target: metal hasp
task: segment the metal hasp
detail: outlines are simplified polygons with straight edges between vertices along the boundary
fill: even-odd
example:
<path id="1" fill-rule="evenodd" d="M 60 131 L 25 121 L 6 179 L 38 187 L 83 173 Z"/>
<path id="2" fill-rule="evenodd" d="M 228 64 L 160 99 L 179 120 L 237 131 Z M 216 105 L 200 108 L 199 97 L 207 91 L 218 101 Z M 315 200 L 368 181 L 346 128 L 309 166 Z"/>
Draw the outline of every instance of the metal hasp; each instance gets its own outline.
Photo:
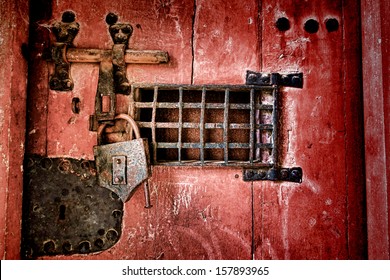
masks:
<path id="1" fill-rule="evenodd" d="M 25 185 L 23 196 L 23 232 L 21 256 L 25 259 L 34 259 L 41 256 L 50 255 L 57 255 L 84 254 L 102 251 L 111 247 L 119 240 L 121 233 L 123 209 L 123 203 L 115 193 L 97 184 L 96 170 L 94 161 L 72 159 L 68 158 L 49 158 L 36 155 L 26 156 Z"/>
<path id="2" fill-rule="evenodd" d="M 243 168 L 243 180 L 246 181 L 268 180 L 273 181 L 287 181 L 301 183 L 303 174 L 302 168 L 298 167 L 289 168 L 279 167 L 278 164 L 278 126 L 279 122 L 278 107 L 278 101 L 280 92 L 279 87 L 286 87 L 303 88 L 303 73 L 289 73 L 285 74 L 273 73 L 262 73 L 250 71 L 247 71 L 246 78 L 246 85 L 268 86 L 272 86 L 275 88 L 273 98 L 273 118 L 272 122 L 273 130 L 272 134 L 273 156 L 272 162 L 273 166 L 270 168 Z"/>
<path id="3" fill-rule="evenodd" d="M 127 50 L 129 41 L 133 32 L 133 27 L 128 23 L 118 23 L 118 16 L 113 13 L 109 13 L 106 17 L 106 22 L 109 27 L 109 32 L 114 44 L 111 52 L 104 52 L 97 50 L 90 51 L 88 55 L 93 57 L 97 56 L 99 63 L 100 61 L 98 87 L 95 99 L 95 114 L 90 116 L 90 131 L 97 131 L 99 125 L 104 123 L 113 125 L 115 116 L 116 106 L 116 98 L 115 94 L 123 94 L 128 95 L 130 90 L 130 84 L 126 76 L 126 63 L 163 63 L 168 61 L 168 53 L 160 51 L 130 52 Z M 129 54 L 132 54 L 130 62 L 129 56 Z"/>
<path id="4" fill-rule="evenodd" d="M 70 11 L 65 11 L 62 16 L 62 21 L 54 23 L 51 29 L 54 35 L 55 35 L 56 41 L 51 48 L 51 55 L 55 65 L 54 73 L 51 75 L 49 85 L 50 83 L 50 89 L 54 90 L 63 91 L 69 91 L 73 89 L 74 84 L 70 75 L 70 64 L 67 59 L 66 54 L 68 47 L 72 45 L 74 39 L 79 31 L 79 24 L 75 20 L 75 14 Z"/>
<path id="5" fill-rule="evenodd" d="M 90 130 L 95 132 L 99 124 L 105 123 L 114 124 L 115 113 L 116 109 L 116 93 L 123 94 L 129 94 L 130 85 L 126 76 L 126 68 L 125 55 L 129 40 L 133 32 L 132 26 L 128 23 L 117 23 L 118 19 L 117 15 L 113 13 L 109 13 L 106 17 L 106 22 L 109 26 L 109 32 L 114 43 L 111 56 L 104 57 L 100 64 L 98 86 L 97 93 L 95 99 L 95 114 L 90 116 Z"/>
<path id="6" fill-rule="evenodd" d="M 140 138 L 140 132 L 134 120 L 129 115 L 121 114 L 115 117 L 116 120 L 121 119 L 128 121 L 137 139 L 127 141 L 108 144 L 103 144 L 103 134 L 106 124 L 101 125 L 98 129 L 98 145 L 94 147 L 94 152 L 97 171 L 97 176 L 99 185 L 112 191 L 118 195 L 124 203 L 128 201 L 136 188 L 138 186 L 149 177 L 150 173 L 149 162 L 149 156 L 148 143 L 147 139 Z M 145 192 L 146 205 L 150 205 L 148 195 Z"/>

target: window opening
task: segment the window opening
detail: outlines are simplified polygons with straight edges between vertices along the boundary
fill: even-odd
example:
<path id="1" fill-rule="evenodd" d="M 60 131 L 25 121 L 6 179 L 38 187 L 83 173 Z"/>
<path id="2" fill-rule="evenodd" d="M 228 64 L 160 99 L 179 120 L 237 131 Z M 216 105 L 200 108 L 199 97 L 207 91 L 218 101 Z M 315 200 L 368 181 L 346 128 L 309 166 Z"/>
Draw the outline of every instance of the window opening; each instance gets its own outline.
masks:
<path id="1" fill-rule="evenodd" d="M 277 158 L 277 120 L 278 86 L 230 85 L 167 85 L 161 84 L 155 85 L 133 84 L 131 92 L 132 101 L 131 112 L 141 131 L 141 137 L 149 139 L 152 165 L 195 165 L 206 166 L 210 165 L 225 166 L 250 166 L 270 168 L 276 164 Z"/>

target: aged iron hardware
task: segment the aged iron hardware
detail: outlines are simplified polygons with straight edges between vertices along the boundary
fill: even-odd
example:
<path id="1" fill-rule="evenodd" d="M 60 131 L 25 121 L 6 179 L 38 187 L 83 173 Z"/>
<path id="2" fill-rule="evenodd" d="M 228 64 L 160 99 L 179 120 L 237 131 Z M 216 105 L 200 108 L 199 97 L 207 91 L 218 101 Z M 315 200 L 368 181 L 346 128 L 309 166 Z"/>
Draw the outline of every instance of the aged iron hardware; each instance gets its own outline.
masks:
<path id="1" fill-rule="evenodd" d="M 54 43 L 51 49 L 51 55 L 55 65 L 54 73 L 50 78 L 50 82 L 49 82 L 51 90 L 69 91 L 73 89 L 74 84 L 71 78 L 70 73 L 70 63 L 67 61 L 66 54 L 68 47 L 72 45 L 74 39 L 78 33 L 79 29 L 79 24 L 75 20 L 75 15 L 72 11 L 67 11 L 63 13 L 61 22 L 56 22 L 51 28 L 56 38 L 57 42 Z"/>
<path id="2" fill-rule="evenodd" d="M 109 13 L 106 18 L 106 21 L 109 26 L 109 31 L 112 38 L 114 42 L 113 51 L 112 49 L 113 56 L 112 60 L 114 68 L 114 72 L 115 92 L 124 94 L 128 94 L 130 89 L 130 85 L 126 76 L 126 66 L 124 57 L 127 46 L 130 38 L 133 32 L 132 26 L 128 23 L 117 23 L 118 19 L 117 15 L 113 13 Z"/>
<path id="3" fill-rule="evenodd" d="M 278 127 L 277 104 L 277 98 L 279 93 L 278 88 L 281 87 L 288 87 L 303 88 L 303 73 L 290 73 L 286 74 L 272 73 L 262 73 L 250 71 L 247 71 L 246 80 L 246 85 L 273 86 L 277 88 L 275 97 L 274 110 L 275 110 L 273 122 L 275 127 Z M 303 174 L 302 168 L 298 167 L 288 168 L 283 168 L 278 166 L 278 156 L 276 151 L 272 168 L 268 169 L 254 168 L 256 169 L 243 169 L 243 180 L 246 181 L 266 180 L 277 181 L 287 181 L 301 183 Z M 277 152 L 277 135 L 274 131 L 274 136 L 272 141 Z"/>
<path id="4" fill-rule="evenodd" d="M 141 130 L 142 136 L 149 139 L 151 154 L 151 162 L 156 165 L 199 166 L 233 166 L 247 168 L 243 171 L 245 180 L 283 180 L 295 182 L 300 182 L 302 177 L 302 171 L 299 167 L 293 168 L 278 168 L 278 130 L 279 126 L 278 105 L 279 86 L 268 82 L 267 85 L 195 85 L 133 84 L 130 97 L 132 101 L 131 112 Z M 260 172 L 265 172 L 265 176 L 259 176 Z M 275 73 L 272 78 L 278 77 Z"/>
<path id="5" fill-rule="evenodd" d="M 137 125 L 131 117 L 125 114 L 121 114 L 115 117 L 116 120 L 123 119 L 129 123 L 137 139 L 127 141 L 108 144 L 103 145 L 103 132 L 107 124 L 102 124 L 98 129 L 98 145 L 94 147 L 94 152 L 97 169 L 98 184 L 112 191 L 118 195 L 124 203 L 129 199 L 136 187 L 148 178 L 150 174 L 149 161 L 149 156 L 147 139 L 140 138 L 140 133 Z M 148 194 L 145 192 L 146 205 L 150 204 Z"/>
<path id="6" fill-rule="evenodd" d="M 151 162 L 156 165 L 229 166 L 250 166 L 273 167 L 273 158 L 275 154 L 271 140 L 274 127 L 272 122 L 273 102 L 273 96 L 276 92 L 276 88 L 269 86 L 264 87 L 240 85 L 208 85 L 204 86 L 188 85 L 155 85 L 133 84 L 130 97 L 133 101 L 131 112 L 141 130 L 142 136 L 148 138 L 151 145 Z M 267 141 L 260 142 L 260 131 L 267 135 Z"/>
<path id="7" fill-rule="evenodd" d="M 292 168 L 282 168 L 260 169 L 243 169 L 243 180 L 246 181 L 269 180 L 274 181 L 288 181 L 292 182 L 301 183 L 302 181 L 302 169 L 299 167 Z"/>
<path id="8" fill-rule="evenodd" d="M 246 84 L 248 85 L 269 86 L 275 85 L 277 86 L 288 87 L 303 88 L 303 73 L 290 73 L 286 74 L 272 73 L 262 73 L 250 71 L 247 71 L 246 78 Z"/>
<path id="9" fill-rule="evenodd" d="M 96 252 L 108 249 L 118 241 L 121 234 L 123 203 L 116 194 L 105 188 L 100 187 L 96 182 L 96 171 L 94 161 L 78 160 L 67 158 L 49 158 L 36 155 L 26 156 L 25 173 L 25 180 L 23 214 L 22 258 L 31 259 L 46 255 L 71 254 L 80 254 Z"/>

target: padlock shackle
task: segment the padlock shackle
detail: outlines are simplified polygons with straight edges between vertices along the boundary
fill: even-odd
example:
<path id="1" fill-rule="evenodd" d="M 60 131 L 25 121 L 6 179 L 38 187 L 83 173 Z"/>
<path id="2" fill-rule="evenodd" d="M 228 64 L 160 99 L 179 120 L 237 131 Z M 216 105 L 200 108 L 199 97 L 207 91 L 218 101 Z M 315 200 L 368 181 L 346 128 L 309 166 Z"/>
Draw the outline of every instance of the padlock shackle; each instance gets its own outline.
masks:
<path id="1" fill-rule="evenodd" d="M 120 114 L 116 116 L 115 115 L 115 120 L 122 119 L 126 120 L 131 126 L 137 139 L 141 138 L 140 132 L 137 124 L 133 118 L 126 114 Z M 98 145 L 101 145 L 102 143 L 102 134 L 107 124 L 103 124 L 99 126 L 97 130 L 97 139 Z"/>

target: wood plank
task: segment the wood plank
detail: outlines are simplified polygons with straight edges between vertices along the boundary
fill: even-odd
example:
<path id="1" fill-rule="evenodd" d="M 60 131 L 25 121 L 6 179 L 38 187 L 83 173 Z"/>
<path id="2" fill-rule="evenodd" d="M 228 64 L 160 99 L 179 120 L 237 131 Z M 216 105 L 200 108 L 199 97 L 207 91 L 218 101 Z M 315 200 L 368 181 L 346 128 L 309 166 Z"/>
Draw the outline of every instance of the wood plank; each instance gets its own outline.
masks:
<path id="1" fill-rule="evenodd" d="M 124 58 L 126 63 L 145 64 L 153 64 L 166 63 L 169 61 L 169 57 L 168 53 L 164 51 L 152 50 L 131 50 L 127 49 Z M 66 57 L 69 62 L 84 63 L 100 63 L 104 57 L 108 57 L 112 55 L 112 50 L 93 49 L 69 48 L 66 53 Z"/>
<path id="2" fill-rule="evenodd" d="M 251 184 L 242 181 L 240 169 L 182 167 L 154 167 L 152 176 L 149 181 L 153 208 L 147 210 L 143 209 L 144 203 L 142 186 L 125 206 L 122 236 L 118 244 L 108 251 L 92 255 L 65 256 L 53 257 L 57 259 L 226 259 L 251 259 L 252 226 Z M 169 64 L 156 66 L 146 65 L 128 65 L 128 74 L 132 82 L 146 82 L 191 83 L 192 67 L 192 18 L 194 11 L 194 4 L 192 0 L 170 3 L 166 8 L 157 3 L 151 10 L 149 1 L 139 1 L 131 6 L 125 1 L 121 2 L 119 14 L 125 15 L 135 23 L 139 24 L 129 44 L 138 50 L 149 49 L 159 49 L 168 51 L 170 58 Z M 75 65 L 72 69 L 72 75 L 75 81 L 75 89 L 70 93 L 62 93 L 50 92 L 49 103 L 49 133 L 48 150 L 50 155 L 80 157 L 91 157 L 88 150 L 95 143 L 93 137 L 86 133 L 85 119 L 93 107 L 96 70 L 90 65 Z M 92 6 L 95 11 L 99 11 L 99 17 L 85 18 L 82 12 L 86 7 L 80 3 L 67 3 L 59 1 L 60 5 L 54 8 L 53 15 L 58 18 L 62 10 L 70 8 L 76 12 L 78 20 L 83 23 L 80 33 L 92 26 L 95 31 L 105 33 L 100 14 L 105 14 L 112 4 Z M 69 102 L 73 96 L 78 96 L 84 106 L 74 124 L 68 121 L 72 117 Z M 75 41 L 75 46 L 97 48 L 97 41 L 80 34 Z M 196 32 L 200 32 L 200 28 L 213 14 L 212 6 L 200 9 L 206 16 L 197 22 Z M 250 11 L 254 20 L 257 13 L 257 3 L 253 1 Z M 257 28 L 249 26 L 249 34 L 256 36 Z M 214 59 L 211 52 L 205 57 L 197 60 L 200 64 L 202 59 Z M 125 100 L 120 105 L 123 111 L 126 107 Z M 220 66 L 218 73 L 224 72 L 224 66 Z M 143 35 L 136 42 L 136 33 Z M 233 30 L 230 36 L 239 36 Z M 240 69 L 240 77 L 246 73 Z M 237 0 L 233 6 L 239 6 Z M 253 54 L 255 61 L 257 55 Z"/>
<path id="3" fill-rule="evenodd" d="M 53 19 L 60 19 L 63 11 L 72 10 L 76 13 L 76 21 L 83 23 L 74 42 L 75 47 L 80 48 L 109 49 L 112 45 L 111 38 L 108 33 L 108 27 L 103 19 L 110 11 L 117 11 L 120 21 L 129 22 L 133 25 L 134 31 L 129 44 L 131 49 L 129 53 L 138 54 L 139 51 L 160 49 L 168 52 L 170 58 L 169 62 L 163 65 L 127 65 L 127 75 L 130 82 L 169 83 L 189 83 L 191 79 L 191 31 L 192 22 L 191 18 L 193 4 L 189 7 L 180 2 L 172 4 L 169 11 L 157 3 L 151 7 L 149 1 L 137 1 L 137 3 L 129 3 L 125 1 L 120 5 L 121 9 L 118 11 L 116 3 L 105 1 L 103 5 L 89 4 L 88 10 L 93 9 L 92 13 L 85 13 L 86 4 L 78 1 L 71 3 L 59 0 L 53 8 Z M 89 115 L 93 114 L 97 86 L 98 70 L 97 65 L 89 65 L 73 64 L 71 70 L 75 85 L 73 92 L 60 92 L 50 91 L 48 98 L 48 128 L 47 155 L 52 156 L 68 156 L 79 158 L 93 159 L 92 146 L 96 144 L 95 133 L 88 132 Z M 128 97 L 118 96 L 117 113 L 127 113 Z M 71 100 L 75 97 L 80 98 L 81 109 L 79 114 L 73 114 L 71 108 Z M 92 34 L 107 34 L 104 36 L 89 36 Z"/>
<path id="4" fill-rule="evenodd" d="M 346 49 L 356 48 L 357 39 L 347 43 L 343 36 L 343 16 L 342 1 L 303 1 L 296 2 L 282 1 L 263 1 L 262 6 L 263 23 L 262 32 L 262 46 L 263 50 L 262 71 L 279 72 L 300 71 L 304 73 L 304 89 L 284 89 L 281 95 L 282 118 L 280 133 L 281 143 L 280 154 L 282 166 L 299 166 L 303 168 L 304 174 L 303 183 L 299 185 L 291 183 L 254 183 L 255 214 L 255 227 L 255 257 L 263 259 L 349 259 L 347 223 L 348 215 L 347 180 L 348 175 L 346 167 L 351 165 L 351 159 L 346 157 L 346 135 L 360 139 L 355 130 L 351 130 L 351 120 L 345 107 L 347 102 L 353 96 L 360 88 L 352 88 L 354 84 L 349 82 L 352 77 L 346 75 L 343 68 Z M 282 16 L 290 20 L 290 29 L 286 31 L 279 31 L 274 24 Z M 310 19 L 316 20 L 318 24 L 318 32 L 310 33 L 304 30 L 304 25 Z M 340 28 L 331 32 L 327 29 L 325 21 L 331 18 L 336 19 Z M 355 180 L 356 185 L 352 186 L 352 181 L 348 187 L 359 189 L 360 195 L 364 186 Z M 345 13 L 349 16 L 356 9 L 346 9 Z M 345 122 L 346 114 L 349 121 L 348 129 Z M 348 89 L 341 81 L 348 81 Z"/>
<path id="5" fill-rule="evenodd" d="M 242 181 L 239 170 L 214 168 L 160 167 L 155 167 L 149 184 L 151 191 L 151 203 L 153 207 L 145 210 L 142 186 L 125 206 L 122 236 L 117 244 L 110 249 L 99 254 L 49 257 L 52 259 L 178 259 L 249 259 L 251 255 L 251 204 L 250 187 Z"/>
<path id="6" fill-rule="evenodd" d="M 216 0 L 212 1 L 198 0 L 196 3 L 196 11 L 194 26 L 194 44 L 193 83 L 198 84 L 244 84 L 245 80 L 246 70 L 258 70 L 260 66 L 259 47 L 259 37 L 258 1 L 230 1 Z"/>
<path id="7" fill-rule="evenodd" d="M 390 14 L 390 5 L 388 1 L 374 1 L 365 0 L 361 1 L 362 19 L 363 78 L 364 100 L 364 112 L 366 176 L 367 199 L 368 237 L 368 255 L 370 259 L 390 259 L 390 187 L 390 170 L 389 166 L 390 158 L 390 125 L 390 80 L 389 76 L 390 62 L 389 55 L 390 33 L 390 28 L 388 22 Z"/>
<path id="8" fill-rule="evenodd" d="M 12 1 L 10 2 L 3 2 L 0 6 L 0 13 L 2 18 L 0 24 L 0 38 L 1 43 L 0 54 L 0 58 L 3 64 L 0 68 L 0 188 L 0 259 L 20 259 L 20 253 L 21 227 L 22 207 L 23 175 L 23 161 L 25 146 L 26 108 L 27 84 L 26 80 L 27 74 L 27 61 L 20 50 L 22 45 L 26 51 L 28 40 L 28 21 L 24 20 L 28 17 L 28 2 L 22 1 Z"/>

